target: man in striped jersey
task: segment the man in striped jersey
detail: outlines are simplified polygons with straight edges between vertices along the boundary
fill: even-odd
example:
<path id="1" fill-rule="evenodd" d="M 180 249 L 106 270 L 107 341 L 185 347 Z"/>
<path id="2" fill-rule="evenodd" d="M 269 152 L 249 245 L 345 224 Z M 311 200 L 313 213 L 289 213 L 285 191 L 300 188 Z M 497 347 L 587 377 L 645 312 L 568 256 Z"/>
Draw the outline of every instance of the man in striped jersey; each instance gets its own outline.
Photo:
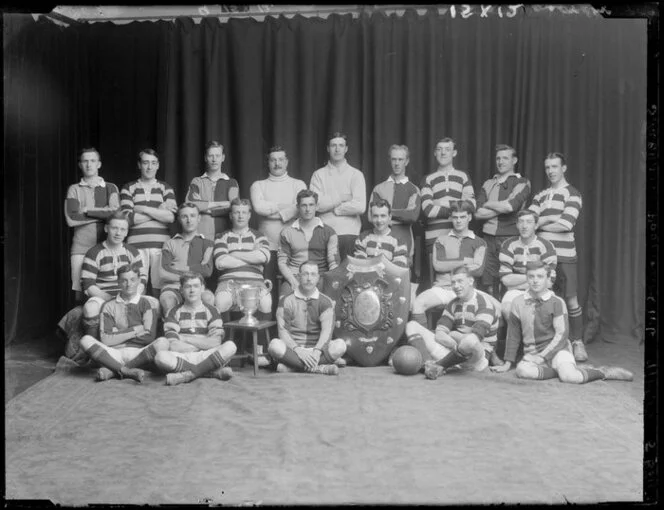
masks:
<path id="1" fill-rule="evenodd" d="M 568 183 L 565 177 L 567 169 L 565 157 L 562 153 L 554 152 L 548 154 L 545 160 L 545 170 L 551 186 L 536 194 L 529 208 L 539 215 L 537 230 L 539 236 L 551 242 L 556 249 L 557 257 L 556 277 L 553 290 L 565 299 L 569 311 L 570 337 L 576 361 L 587 361 L 588 357 L 583 341 L 583 322 L 582 309 L 577 298 L 577 254 L 573 230 L 582 208 L 582 198 L 580 192 Z"/>
<path id="2" fill-rule="evenodd" d="M 206 304 L 201 300 L 205 282 L 201 274 L 193 273 L 185 273 L 181 278 L 181 292 L 184 297 L 184 304 L 171 310 L 164 324 L 165 339 L 169 342 L 169 351 L 159 351 L 155 357 L 155 364 L 166 373 L 166 385 L 174 385 L 190 382 L 200 377 L 210 377 L 228 381 L 232 376 L 232 370 L 225 366 L 238 349 L 232 340 L 221 343 L 224 337 L 223 323 L 218 311 L 212 306 Z"/>
<path id="3" fill-rule="evenodd" d="M 317 263 L 320 275 L 339 266 L 338 236 L 333 228 L 322 221 L 316 214 L 318 203 L 318 194 L 310 190 L 303 190 L 298 193 L 296 198 L 299 216 L 292 224 L 283 228 L 280 235 L 278 258 L 278 267 L 285 280 L 280 286 L 280 296 L 286 295 L 299 286 L 299 282 L 296 276 L 302 263 L 310 260 Z"/>
<path id="4" fill-rule="evenodd" d="M 231 201 L 239 196 L 239 186 L 236 180 L 228 176 L 221 168 L 226 156 L 223 145 L 216 141 L 211 141 L 206 144 L 204 155 L 206 170 L 202 176 L 192 178 L 185 200 L 194 203 L 199 209 L 201 216 L 199 231 L 206 238 L 214 241 L 215 237 L 226 231 L 229 227 L 229 214 Z"/>
<path id="5" fill-rule="evenodd" d="M 579 384 L 600 380 L 633 380 L 633 374 L 627 370 L 620 367 L 577 367 L 568 337 L 568 322 L 566 306 L 564 300 L 554 294 L 548 287 L 550 276 L 550 269 L 541 261 L 527 263 L 526 270 L 528 290 L 514 299 L 508 322 L 508 333 L 504 365 L 490 367 L 494 372 L 507 372 L 515 362 L 519 345 L 523 342 L 524 356 L 516 366 L 516 376 L 520 378 L 544 380 L 558 377 L 561 382 Z"/>
<path id="6" fill-rule="evenodd" d="M 81 273 L 81 285 L 88 298 L 83 307 L 82 327 L 85 334 L 98 338 L 99 315 L 102 305 L 119 294 L 120 290 L 117 278 L 117 270 L 124 265 L 137 265 L 141 274 L 138 293 L 143 295 L 147 278 L 144 269 L 141 255 L 134 246 L 123 244 L 128 232 L 128 221 L 124 213 L 117 211 L 107 220 L 104 230 L 107 234 L 106 240 L 89 249 L 84 258 Z M 149 298 L 150 302 L 157 301 L 153 298 Z M 153 306 L 158 309 L 158 301 Z"/>
<path id="7" fill-rule="evenodd" d="M 73 228 L 73 235 L 71 249 L 71 268 L 72 288 L 76 294 L 76 300 L 80 301 L 83 297 L 81 285 L 81 269 L 86 252 L 100 242 L 106 219 L 120 206 L 118 189 L 114 184 L 105 182 L 103 178 L 99 176 L 99 170 L 102 165 L 99 152 L 93 147 L 82 149 L 79 153 L 79 160 L 78 165 L 82 173 L 82 178 L 79 183 L 71 185 L 68 189 L 64 205 L 65 217 L 68 226 Z"/>
<path id="8" fill-rule="evenodd" d="M 408 267 L 408 251 L 406 245 L 398 240 L 392 233 L 390 228 L 391 212 L 390 204 L 385 200 L 379 198 L 370 204 L 369 208 L 371 212 L 370 219 L 374 227 L 373 229 L 362 233 L 355 242 L 355 251 L 354 256 L 361 259 L 377 256 L 381 254 L 388 260 L 401 267 Z"/>
<path id="9" fill-rule="evenodd" d="M 258 310 L 265 317 L 270 315 L 272 302 L 269 288 L 264 285 L 264 278 L 263 274 L 264 266 L 269 260 L 269 244 L 266 237 L 248 226 L 251 215 L 251 205 L 249 200 L 237 198 L 231 202 L 231 215 L 232 229 L 223 233 L 215 240 L 213 254 L 215 266 L 220 272 L 217 288 L 215 294 L 215 305 L 220 313 L 225 313 L 238 303 L 237 287 L 246 283 L 251 283 L 261 287 Z"/>
<path id="10" fill-rule="evenodd" d="M 144 149 L 139 152 L 137 165 L 140 172 L 140 178 L 124 185 L 120 193 L 121 209 L 127 213 L 130 224 L 127 244 L 137 247 L 142 257 L 145 270 L 148 275 L 153 295 L 158 297 L 161 289 L 160 273 L 162 246 L 170 238 L 169 231 L 169 225 L 174 221 L 177 205 L 174 192 L 171 186 L 164 182 L 156 179 L 156 175 L 159 168 L 158 154 L 152 149 Z"/>
<path id="11" fill-rule="evenodd" d="M 305 372 L 329 375 L 337 375 L 339 371 L 336 364 L 346 352 L 346 345 L 344 339 L 332 339 L 334 324 L 334 304 L 330 298 L 320 292 L 317 287 L 319 278 L 318 265 L 316 261 L 306 261 L 299 267 L 299 285 L 290 293 L 280 297 L 276 315 L 279 338 L 271 340 L 268 349 L 270 356 L 278 362 L 276 369 L 280 372 Z"/>
<path id="12" fill-rule="evenodd" d="M 477 204 L 476 218 L 484 222 L 482 227 L 483 237 L 487 244 L 486 266 L 482 278 L 483 288 L 497 299 L 500 299 L 499 278 L 499 253 L 503 242 L 509 238 L 518 235 L 516 224 L 516 215 L 525 205 L 530 195 L 531 186 L 529 180 L 515 172 L 515 166 L 518 160 L 516 150 L 512 147 L 505 145 L 497 145 L 496 150 L 496 163 L 497 173 L 491 178 L 484 182 L 478 195 Z"/>
<path id="13" fill-rule="evenodd" d="M 408 343 L 419 350 L 425 360 L 424 371 L 427 379 L 435 379 L 453 366 L 459 365 L 463 368 L 479 371 L 485 370 L 488 365 L 487 353 L 493 352 L 500 315 L 499 304 L 489 295 L 474 288 L 474 279 L 467 267 L 461 266 L 452 272 L 452 288 L 456 297 L 447 304 L 434 333 L 414 321 L 410 321 L 406 327 Z"/>
<path id="14" fill-rule="evenodd" d="M 425 244 L 428 254 L 431 254 L 434 242 L 442 235 L 446 235 L 452 228 L 452 222 L 450 218 L 450 205 L 452 201 L 461 200 L 468 200 L 475 208 L 475 193 L 471 182 L 466 172 L 454 168 L 453 161 L 457 154 L 456 144 L 452 139 L 446 137 L 437 142 L 434 152 L 438 165 L 436 170 L 424 177 L 420 185 L 422 205 L 422 210 L 425 222 Z"/>
<path id="15" fill-rule="evenodd" d="M 378 199 L 386 200 L 391 208 L 391 233 L 400 243 L 406 245 L 408 252 L 408 265 L 412 268 L 414 257 L 414 242 L 412 226 L 418 219 L 421 211 L 421 200 L 419 188 L 410 182 L 406 174 L 406 168 L 409 163 L 409 148 L 404 145 L 392 145 L 388 152 L 392 170 L 391 175 L 384 181 L 376 185 L 373 190 L 369 202 L 374 202 Z M 411 304 L 414 300 L 416 291 L 419 283 L 414 271 L 411 269 Z M 372 220 L 371 209 L 369 205 L 368 210 L 368 216 L 370 223 Z"/>
<path id="16" fill-rule="evenodd" d="M 457 296 L 452 288 L 452 275 L 455 268 L 466 267 L 473 278 L 479 278 L 483 273 L 485 262 L 486 243 L 469 229 L 469 224 L 472 218 L 473 204 L 468 200 L 450 201 L 450 213 L 453 229 L 447 233 L 440 235 L 433 246 L 432 262 L 435 273 L 435 280 L 432 288 L 425 290 L 416 297 L 412 307 L 412 319 L 426 328 L 427 324 L 426 311 L 434 307 L 445 305 Z"/>
<path id="17" fill-rule="evenodd" d="M 160 299 L 162 314 L 165 319 L 171 309 L 182 304 L 184 299 L 180 292 L 180 277 L 184 274 L 190 272 L 200 273 L 204 278 L 209 278 L 212 274 L 214 266 L 213 257 L 214 243 L 197 232 L 201 214 L 192 202 L 185 202 L 179 206 L 177 213 L 178 221 L 181 227 L 181 233 L 175 235 L 164 243 L 162 250 L 160 278 L 163 284 Z M 203 302 L 214 307 L 214 294 L 205 288 L 202 295 Z"/>
<path id="18" fill-rule="evenodd" d="M 129 378 L 142 383 L 145 373 L 139 368 L 153 361 L 158 351 L 169 349 L 169 343 L 164 339 L 155 340 L 158 318 L 152 305 L 146 297 L 139 294 L 140 274 L 136 266 L 126 265 L 118 269 L 117 276 L 120 292 L 115 298 L 105 303 L 101 310 L 99 334 L 100 341 L 92 335 L 84 335 L 80 341 L 80 346 L 87 355 L 102 366 L 97 372 L 96 377 L 97 381 L 105 381 L 117 377 L 121 379 Z"/>

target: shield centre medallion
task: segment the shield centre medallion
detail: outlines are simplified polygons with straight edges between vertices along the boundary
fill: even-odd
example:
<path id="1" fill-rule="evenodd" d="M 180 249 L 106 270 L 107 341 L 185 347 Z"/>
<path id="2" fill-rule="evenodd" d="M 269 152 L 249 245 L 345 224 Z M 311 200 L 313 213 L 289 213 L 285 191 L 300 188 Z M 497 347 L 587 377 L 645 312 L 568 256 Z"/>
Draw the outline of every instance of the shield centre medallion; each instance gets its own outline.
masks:
<path id="1" fill-rule="evenodd" d="M 380 316 L 380 312 L 381 304 L 380 299 L 376 292 L 372 289 L 368 289 L 361 292 L 356 296 L 353 304 L 354 310 L 354 315 L 357 321 L 363 326 L 368 327 L 377 322 Z"/>

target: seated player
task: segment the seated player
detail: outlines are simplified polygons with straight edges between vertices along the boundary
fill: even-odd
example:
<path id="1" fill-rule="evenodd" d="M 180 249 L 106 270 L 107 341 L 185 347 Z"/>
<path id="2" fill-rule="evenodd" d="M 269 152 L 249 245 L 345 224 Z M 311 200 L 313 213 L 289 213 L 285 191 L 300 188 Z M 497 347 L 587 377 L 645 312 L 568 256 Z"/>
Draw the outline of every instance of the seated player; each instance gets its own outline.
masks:
<path id="1" fill-rule="evenodd" d="M 224 336 L 223 324 L 219 313 L 214 307 L 204 303 L 202 297 L 204 282 L 202 275 L 195 273 L 185 273 L 181 278 L 181 292 L 184 298 L 184 303 L 170 312 L 164 324 L 165 339 L 169 342 L 169 350 L 158 352 L 155 358 L 155 365 L 167 373 L 166 385 L 174 385 L 190 382 L 200 377 L 210 377 L 228 381 L 232 376 L 232 369 L 226 366 L 238 348 L 232 341 L 221 342 Z"/>
<path id="2" fill-rule="evenodd" d="M 453 229 L 445 232 L 436 239 L 433 247 L 432 265 L 435 272 L 435 281 L 431 289 L 425 290 L 416 297 L 412 307 L 412 319 L 427 328 L 426 311 L 434 307 L 445 305 L 456 297 L 451 284 L 451 276 L 453 271 L 460 267 L 466 267 L 473 278 L 478 278 L 482 275 L 485 261 L 486 243 L 469 229 L 469 224 L 472 219 L 473 203 L 468 200 L 451 201 L 449 209 Z"/>
<path id="3" fill-rule="evenodd" d="M 315 261 L 318 266 L 320 277 L 327 271 L 335 269 L 339 264 L 338 236 L 332 227 L 323 223 L 316 215 L 318 200 L 318 193 L 308 190 L 302 190 L 297 195 L 298 218 L 291 225 L 287 226 L 281 231 L 278 254 L 278 267 L 285 280 L 281 285 L 280 296 L 288 294 L 299 285 L 296 276 L 302 263 L 309 260 Z"/>
<path id="4" fill-rule="evenodd" d="M 355 249 L 354 256 L 358 258 L 364 259 L 377 256 L 381 254 L 388 260 L 401 267 L 408 267 L 408 250 L 406 245 L 401 243 L 392 235 L 390 226 L 391 218 L 391 205 L 385 200 L 379 198 L 370 204 L 370 220 L 374 227 L 373 229 L 361 233 L 355 243 Z"/>
<path id="5" fill-rule="evenodd" d="M 527 263 L 526 270 L 528 290 L 513 300 L 508 323 L 508 330 L 504 365 L 491 367 L 494 372 L 506 372 L 514 364 L 519 345 L 523 344 L 523 357 L 516 367 L 516 376 L 520 378 L 545 380 L 558 377 L 562 382 L 580 384 L 598 380 L 633 380 L 633 374 L 627 370 L 620 367 L 577 367 L 568 336 L 569 330 L 567 310 L 564 300 L 553 293 L 549 288 L 550 268 L 541 261 Z"/>
<path id="6" fill-rule="evenodd" d="M 196 205 L 191 202 L 185 202 L 178 207 L 177 218 L 181 228 L 181 233 L 177 234 L 163 244 L 162 250 L 160 275 L 163 286 L 160 296 L 160 303 L 164 319 L 170 310 L 183 303 L 184 299 L 180 293 L 180 277 L 187 272 L 195 272 L 200 274 L 205 278 L 212 276 L 214 243 L 198 232 L 200 214 Z M 214 306 L 214 294 L 205 288 L 202 298 L 205 303 Z"/>
<path id="7" fill-rule="evenodd" d="M 231 203 L 231 217 L 232 229 L 225 232 L 215 240 L 213 253 L 215 266 L 220 272 L 217 288 L 215 294 L 215 307 L 222 313 L 229 311 L 233 305 L 239 305 L 237 289 L 242 284 L 251 283 L 261 287 L 258 310 L 263 316 L 257 314 L 257 318 L 269 318 L 272 304 L 270 291 L 271 287 L 265 287 L 263 274 L 264 268 L 270 257 L 269 244 L 266 237 L 248 226 L 251 215 L 251 206 L 249 200 L 236 198 Z"/>
<path id="8" fill-rule="evenodd" d="M 98 339 L 99 314 L 102 305 L 119 294 L 120 290 L 118 286 L 117 269 L 125 265 L 136 265 L 141 273 L 138 294 L 144 294 L 147 275 L 144 271 L 142 258 L 137 248 L 124 244 L 128 231 L 128 219 L 124 213 L 117 211 L 107 219 L 104 229 L 107 235 L 106 240 L 88 250 L 84 258 L 81 274 L 81 285 L 88 298 L 83 307 L 83 316 L 82 321 L 83 333 Z M 155 298 L 148 297 L 149 301 L 158 312 L 159 304 Z"/>
<path id="9" fill-rule="evenodd" d="M 157 317 L 151 303 L 146 296 L 139 295 L 140 273 L 136 266 L 126 265 L 118 269 L 117 278 L 120 291 L 115 298 L 105 303 L 100 314 L 100 341 L 90 335 L 83 336 L 80 341 L 80 346 L 87 355 L 102 366 L 97 372 L 96 379 L 102 381 L 114 378 L 129 378 L 139 382 L 143 382 L 144 372 L 139 368 L 153 361 L 158 351 L 168 350 L 169 344 L 164 338 L 155 341 Z"/>
<path id="10" fill-rule="evenodd" d="M 511 309 L 511 304 L 515 297 L 525 292 L 528 287 L 525 268 L 528 262 L 540 260 L 551 268 L 555 268 L 557 263 L 556 251 L 552 243 L 536 235 L 535 231 L 538 220 L 537 214 L 529 210 L 521 210 L 517 216 L 517 228 L 519 232 L 519 236 L 509 238 L 503 242 L 499 255 L 500 266 L 499 275 L 502 283 L 508 291 L 504 294 L 501 303 L 502 314 L 506 321 Z M 552 270 L 552 280 L 556 275 Z"/>
<path id="11" fill-rule="evenodd" d="M 421 353 L 425 362 L 425 376 L 429 379 L 435 379 L 448 369 L 456 365 L 478 371 L 485 370 L 488 365 L 487 355 L 494 351 L 500 315 L 500 307 L 496 300 L 488 294 L 474 288 L 474 278 L 467 267 L 461 266 L 452 271 L 451 284 L 456 297 L 447 304 L 434 333 L 415 321 L 408 322 L 406 329 L 409 344 L 417 348 Z"/>
<path id="12" fill-rule="evenodd" d="M 268 352 L 278 363 L 277 372 L 305 372 L 329 375 L 337 375 L 339 370 L 335 362 L 346 353 L 346 345 L 343 339 L 331 339 L 334 326 L 334 305 L 330 298 L 320 292 L 317 287 L 319 276 L 317 261 L 306 261 L 299 268 L 299 284 L 293 292 L 280 298 L 277 310 L 277 324 L 279 337 L 272 340 L 269 345 Z"/>

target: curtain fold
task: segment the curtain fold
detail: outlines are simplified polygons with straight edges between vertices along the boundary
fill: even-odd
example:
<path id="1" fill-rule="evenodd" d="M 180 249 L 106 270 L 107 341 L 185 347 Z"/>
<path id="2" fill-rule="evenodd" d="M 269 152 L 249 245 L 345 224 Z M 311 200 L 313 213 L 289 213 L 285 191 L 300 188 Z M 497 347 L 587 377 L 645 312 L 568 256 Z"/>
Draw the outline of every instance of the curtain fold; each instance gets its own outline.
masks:
<path id="1" fill-rule="evenodd" d="M 368 191 L 390 173 L 387 149 L 392 143 L 407 144 L 411 152 L 409 176 L 416 183 L 436 166 L 433 150 L 436 140 L 449 135 L 457 141 L 459 153 L 455 166 L 468 172 L 476 190 L 494 173 L 494 144 L 513 144 L 520 159 L 516 169 L 530 179 L 535 192 L 547 187 L 543 164 L 547 151 L 565 152 L 568 160 L 568 180 L 583 193 L 584 205 L 576 230 L 579 259 L 579 296 L 582 304 L 600 311 L 603 330 L 641 339 L 644 322 L 646 21 L 546 14 L 508 18 L 452 17 L 431 12 L 421 17 L 411 10 L 400 17 L 377 12 L 371 16 L 331 15 L 328 19 L 304 18 L 233 19 L 224 24 L 215 19 L 113 25 L 108 23 L 62 28 L 12 15 L 4 17 L 14 36 L 5 46 L 5 310 L 5 340 L 47 333 L 70 304 L 68 251 L 71 236 L 61 210 L 66 187 L 79 179 L 75 151 L 90 144 L 102 151 L 102 177 L 120 186 L 137 176 L 136 153 L 148 145 L 161 153 L 159 177 L 173 186 L 181 202 L 191 179 L 203 171 L 203 145 L 213 138 L 226 145 L 226 170 L 239 181 L 242 196 L 247 196 L 251 183 L 267 175 L 265 153 L 271 145 L 283 145 L 289 153 L 290 175 L 308 182 L 314 170 L 327 163 L 326 136 L 340 130 L 349 136 L 348 162 L 364 171 Z"/>

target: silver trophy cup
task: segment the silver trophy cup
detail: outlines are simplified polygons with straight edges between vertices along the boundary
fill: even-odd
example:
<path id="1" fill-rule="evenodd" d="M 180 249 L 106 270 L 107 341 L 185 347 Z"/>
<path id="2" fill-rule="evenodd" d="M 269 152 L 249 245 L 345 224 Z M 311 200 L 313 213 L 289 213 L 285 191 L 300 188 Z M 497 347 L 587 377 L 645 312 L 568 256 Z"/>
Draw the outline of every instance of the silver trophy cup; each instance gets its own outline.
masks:
<path id="1" fill-rule="evenodd" d="M 260 296 L 260 287 L 255 285 L 243 284 L 238 287 L 237 290 L 238 302 L 240 310 L 244 313 L 243 317 L 238 322 L 245 325 L 256 325 L 259 321 L 254 316 L 254 314 L 258 308 Z"/>

